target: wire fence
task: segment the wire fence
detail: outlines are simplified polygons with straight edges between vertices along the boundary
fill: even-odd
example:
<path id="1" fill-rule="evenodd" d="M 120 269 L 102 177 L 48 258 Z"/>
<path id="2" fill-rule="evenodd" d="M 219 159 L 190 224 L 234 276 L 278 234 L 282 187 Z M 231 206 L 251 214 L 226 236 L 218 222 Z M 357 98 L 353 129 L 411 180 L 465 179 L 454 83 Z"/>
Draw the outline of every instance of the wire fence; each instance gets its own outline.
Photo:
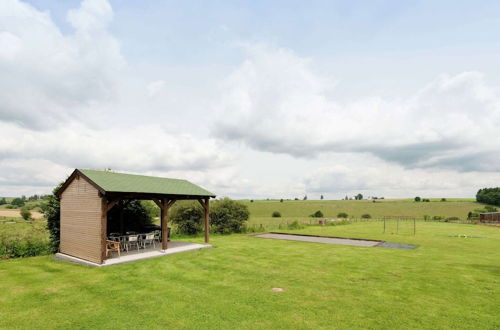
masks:
<path id="1" fill-rule="evenodd" d="M 254 222 L 247 225 L 247 232 L 258 232 L 285 229 L 299 229 L 305 226 L 331 226 L 365 222 L 365 223 L 384 222 L 384 221 L 388 224 L 397 224 L 401 223 L 402 227 L 406 224 L 413 226 L 415 220 L 416 223 L 423 222 L 433 222 L 437 223 L 442 222 L 467 224 L 478 223 L 477 219 L 446 218 L 442 219 L 407 217 L 402 216 L 403 217 L 393 217 L 357 218 L 356 217 L 350 218 L 310 218 L 304 219 L 284 220 L 280 222 L 264 222 L 256 223 Z"/>

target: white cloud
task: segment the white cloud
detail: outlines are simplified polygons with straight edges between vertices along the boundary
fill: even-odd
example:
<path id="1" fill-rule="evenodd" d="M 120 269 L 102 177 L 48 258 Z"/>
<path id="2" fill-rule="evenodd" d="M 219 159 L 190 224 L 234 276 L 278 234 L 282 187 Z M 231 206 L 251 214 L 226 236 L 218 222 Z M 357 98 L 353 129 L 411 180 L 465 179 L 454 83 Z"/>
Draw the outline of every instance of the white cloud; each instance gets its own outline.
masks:
<path id="1" fill-rule="evenodd" d="M 441 76 L 417 92 L 410 99 L 396 100 L 386 100 L 378 98 L 364 99 L 350 103 L 339 103 L 332 98 L 334 82 L 313 71 L 311 60 L 304 59 L 285 49 L 255 45 L 247 47 L 248 58 L 233 72 L 224 85 L 224 94 L 217 107 L 219 114 L 212 133 L 217 137 L 226 140 L 239 140 L 258 150 L 288 154 L 298 157 L 313 157 L 326 153 L 351 152 L 370 153 L 388 161 L 395 162 L 408 167 L 444 167 L 465 170 L 479 170 L 488 171 L 500 169 L 500 155 L 495 151 L 500 143 L 497 128 L 500 124 L 500 93 L 498 88 L 488 86 L 479 72 L 467 72 L 453 76 Z M 484 162 L 476 161 L 480 156 Z"/>
<path id="2" fill-rule="evenodd" d="M 346 194 L 350 196 L 361 192 L 366 196 L 405 197 L 420 195 L 428 197 L 473 197 L 479 188 L 490 186 L 492 182 L 500 182 L 500 172 L 479 172 L 475 171 L 465 172 L 460 172 L 450 169 L 439 169 L 421 168 L 409 169 L 397 164 L 389 163 L 372 156 L 355 154 L 341 154 L 339 159 L 331 160 L 332 165 L 324 165 L 304 176 L 303 181 L 306 192 L 313 194 L 325 194 L 331 196 L 330 198 L 341 198 Z"/>
<path id="3" fill-rule="evenodd" d="M 97 102 L 106 102 L 112 97 L 114 86 L 118 80 L 117 73 L 123 65 L 124 61 L 120 53 L 118 42 L 107 32 L 106 27 L 112 17 L 112 10 L 107 1 L 103 0 L 84 1 L 79 9 L 69 12 L 69 21 L 75 29 L 74 34 L 64 35 L 53 22 L 49 14 L 39 11 L 27 4 L 16 0 L 3 0 L 0 5 L 0 81 L 0 120 L 16 122 L 25 126 L 45 129 L 62 120 L 71 120 L 75 118 L 84 120 Z"/>
<path id="4" fill-rule="evenodd" d="M 152 82 L 147 85 L 147 89 L 148 95 L 149 97 L 153 97 L 161 91 L 165 86 L 165 81 L 161 80 L 157 80 Z"/>

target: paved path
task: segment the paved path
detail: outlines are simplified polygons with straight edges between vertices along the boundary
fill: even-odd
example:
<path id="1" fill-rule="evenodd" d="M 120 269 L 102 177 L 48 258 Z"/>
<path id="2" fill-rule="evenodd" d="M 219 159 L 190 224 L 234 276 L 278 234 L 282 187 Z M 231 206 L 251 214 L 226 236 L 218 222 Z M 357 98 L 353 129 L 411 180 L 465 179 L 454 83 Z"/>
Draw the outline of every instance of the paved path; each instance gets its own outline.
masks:
<path id="1" fill-rule="evenodd" d="M 275 239 L 287 240 L 307 242 L 321 243 L 328 244 L 345 245 L 367 247 L 372 247 L 376 246 L 382 242 L 376 241 L 362 240 L 358 240 L 343 238 L 331 238 L 327 237 L 307 236 L 297 235 L 279 234 L 267 233 L 265 234 L 261 234 L 255 235 L 255 237 Z"/>

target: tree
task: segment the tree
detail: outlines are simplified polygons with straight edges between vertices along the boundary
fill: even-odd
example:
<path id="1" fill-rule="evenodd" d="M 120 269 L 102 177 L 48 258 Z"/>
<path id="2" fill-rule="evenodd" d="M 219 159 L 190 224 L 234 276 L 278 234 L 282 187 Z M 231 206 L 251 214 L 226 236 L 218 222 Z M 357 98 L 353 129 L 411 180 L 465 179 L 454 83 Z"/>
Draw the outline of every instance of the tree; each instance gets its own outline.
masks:
<path id="1" fill-rule="evenodd" d="M 203 225 L 202 220 L 204 216 L 204 210 L 198 202 L 192 201 L 184 201 L 182 202 L 176 202 L 171 210 L 171 219 L 172 223 L 176 224 L 178 232 L 182 234 L 193 235 L 197 234 L 203 230 Z"/>
<path id="2" fill-rule="evenodd" d="M 340 218 L 348 218 L 348 214 L 344 212 L 341 212 L 337 214 L 337 217 Z"/>
<path id="3" fill-rule="evenodd" d="M 280 202 L 283 203 L 283 199 L 280 199 Z"/>
<path id="4" fill-rule="evenodd" d="M 46 203 L 42 204 L 42 212 L 47 220 L 47 230 L 49 231 L 49 235 L 51 248 L 53 253 L 57 252 L 59 250 L 60 236 L 60 200 L 55 194 L 62 186 L 64 182 L 61 182 L 53 189 L 52 194 L 47 197 Z"/>
<path id="5" fill-rule="evenodd" d="M 304 201 L 307 200 L 307 196 L 306 194 L 303 198 Z"/>
<path id="6" fill-rule="evenodd" d="M 363 214 L 361 217 L 361 218 L 366 219 L 371 219 L 372 218 L 370 214 Z"/>
<path id="7" fill-rule="evenodd" d="M 446 202 L 447 201 L 446 198 L 441 198 L 442 203 L 443 202 Z"/>
<path id="8" fill-rule="evenodd" d="M 7 202 L 5 198 L 1 198 L 3 199 L 0 199 L 0 205 L 4 205 L 8 203 Z"/>
<path id="9" fill-rule="evenodd" d="M 10 204 L 15 206 L 18 207 L 23 207 L 25 203 L 25 201 L 21 198 L 14 198 Z"/>
<path id="10" fill-rule="evenodd" d="M 279 211 L 275 211 L 272 213 L 272 217 L 281 217 L 281 215 Z"/>
<path id="11" fill-rule="evenodd" d="M 320 199 L 323 200 L 324 198 L 323 194 L 322 196 L 321 194 Z"/>
<path id="12" fill-rule="evenodd" d="M 420 202 L 421 201 L 421 197 L 418 196 L 414 198 L 415 203 L 416 202 Z"/>
<path id="13" fill-rule="evenodd" d="M 228 198 L 224 198 L 213 202 L 210 209 L 210 215 L 212 230 L 217 233 L 230 233 L 234 232 L 239 233 L 245 230 L 245 224 L 248 219 L 250 214 L 247 206 L 237 201 L 232 200 Z"/>
<path id="14" fill-rule="evenodd" d="M 132 199 L 130 200 L 123 200 L 110 210 L 107 214 L 107 224 L 109 232 L 116 232 L 129 231 L 144 232 L 149 225 L 153 224 L 153 219 L 151 213 L 143 206 L 144 201 Z M 151 212 L 155 212 L 152 209 Z"/>
<path id="15" fill-rule="evenodd" d="M 363 199 L 363 195 L 360 193 L 358 193 L 355 197 L 356 200 L 362 200 Z"/>
<path id="16" fill-rule="evenodd" d="M 493 205 L 500 206 L 500 187 L 495 187 L 497 188 L 487 188 L 479 189 L 476 195 L 476 198 L 477 202 Z"/>

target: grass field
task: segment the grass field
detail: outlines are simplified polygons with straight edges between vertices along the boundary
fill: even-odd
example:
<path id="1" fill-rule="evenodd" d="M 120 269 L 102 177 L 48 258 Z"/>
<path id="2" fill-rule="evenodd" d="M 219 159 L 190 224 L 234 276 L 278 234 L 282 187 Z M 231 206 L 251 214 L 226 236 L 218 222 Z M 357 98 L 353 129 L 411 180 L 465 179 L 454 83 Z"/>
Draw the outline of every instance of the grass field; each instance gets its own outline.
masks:
<path id="1" fill-rule="evenodd" d="M 379 222 L 319 227 L 308 227 L 298 232 L 336 236 L 370 238 L 421 245 L 414 250 L 354 247 L 263 239 L 243 235 L 215 236 L 211 240 L 215 248 L 104 268 L 91 268 L 55 261 L 49 256 L 0 261 L 0 328 L 197 328 L 219 329 L 224 328 L 333 328 L 494 329 L 500 327 L 498 309 L 500 298 L 500 260 L 497 255 L 500 244 L 500 229 L 495 227 L 444 223 L 418 223 L 417 236 L 381 234 Z M 488 238 L 456 238 L 447 236 L 456 234 L 476 235 Z M 285 292 L 271 292 L 274 287 L 284 288 Z"/>
<path id="2" fill-rule="evenodd" d="M 413 216 L 422 219 L 424 215 L 435 216 L 466 218 L 469 211 L 484 208 L 484 204 L 478 203 L 471 199 L 449 199 L 445 202 L 441 202 L 440 199 L 431 199 L 431 202 L 415 202 L 409 199 L 394 199 L 392 200 L 379 200 L 375 203 L 369 200 L 344 200 L 326 201 L 314 200 L 300 201 L 286 200 L 282 202 L 278 200 L 255 200 L 253 203 L 247 200 L 241 201 L 248 206 L 251 214 L 249 224 L 272 223 L 277 223 L 289 220 L 311 220 L 310 215 L 320 209 L 326 218 L 335 218 L 339 212 L 346 212 L 351 217 L 359 218 L 363 214 L 370 214 L 373 218 L 385 216 Z M 270 217 L 275 210 L 281 213 L 282 219 Z"/>

